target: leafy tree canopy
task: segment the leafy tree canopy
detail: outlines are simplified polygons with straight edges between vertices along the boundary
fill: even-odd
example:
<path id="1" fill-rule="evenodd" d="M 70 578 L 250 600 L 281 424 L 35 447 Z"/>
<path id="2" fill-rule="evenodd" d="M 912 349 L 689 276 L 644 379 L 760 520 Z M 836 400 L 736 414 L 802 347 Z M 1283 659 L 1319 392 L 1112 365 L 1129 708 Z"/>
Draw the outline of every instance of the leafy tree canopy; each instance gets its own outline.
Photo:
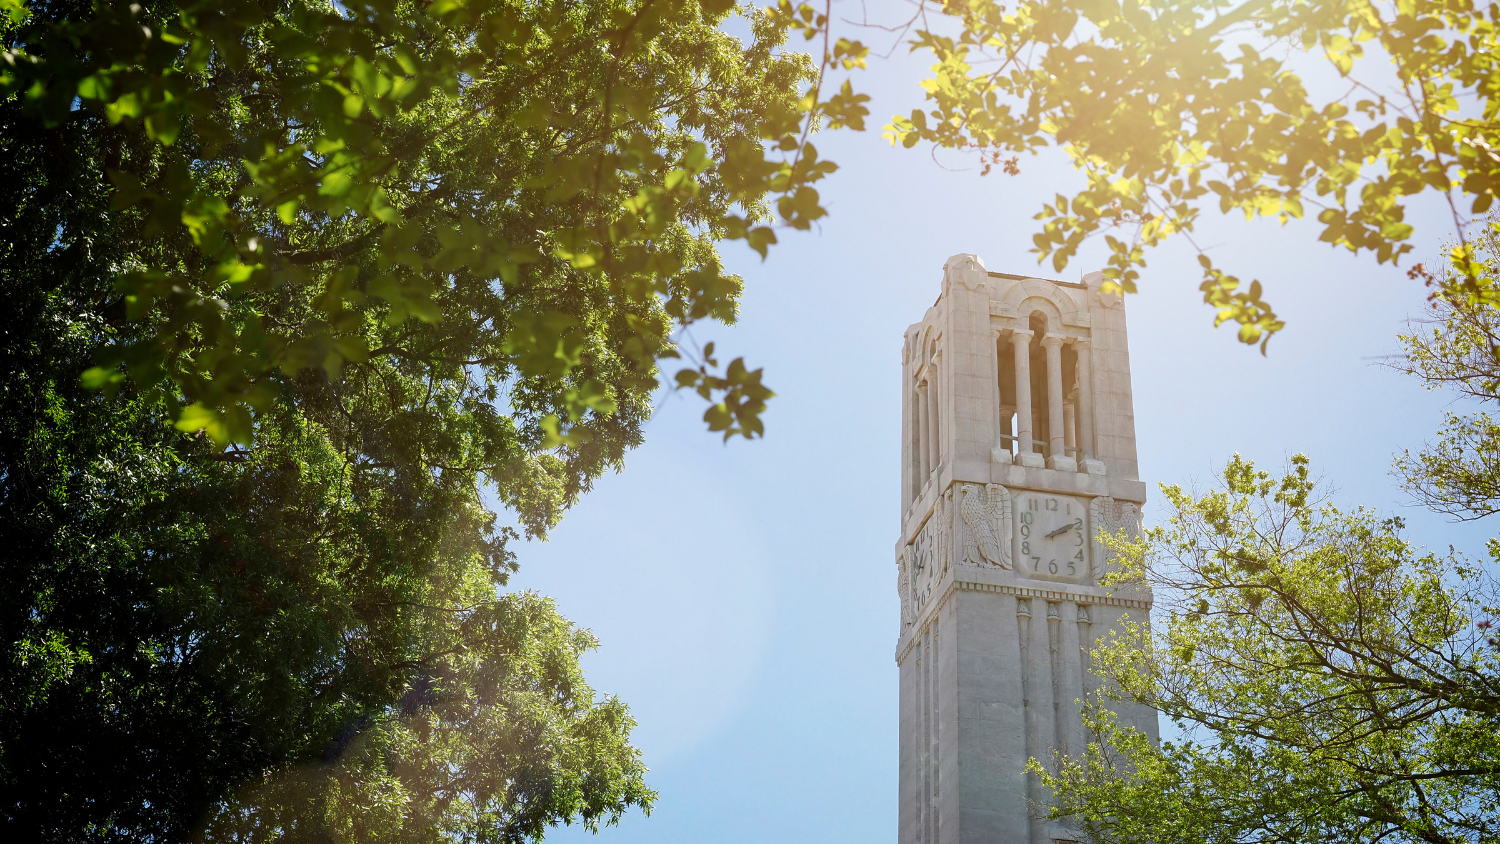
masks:
<path id="1" fill-rule="evenodd" d="M 536 595 L 495 593 L 514 566 L 510 530 L 499 528 L 481 497 L 462 389 L 408 368 L 361 369 L 336 383 L 314 374 L 289 384 L 260 417 L 255 448 L 229 451 L 175 429 L 165 401 L 127 386 L 110 398 L 78 383 L 107 339 L 144 334 L 126 322 L 110 330 L 113 266 L 132 242 L 113 227 L 85 132 L 29 132 L 23 122 L 0 128 L 0 195 L 11 212 L 0 226 L 0 298 L 11 317 L 0 337 L 0 573 L 0 827 L 8 839 L 38 841 L 241 840 L 535 840 L 549 824 L 571 819 L 594 826 L 653 801 L 623 703 L 597 697 L 582 679 L 577 657 L 594 643 Z M 567 498 L 544 466 L 528 478 L 523 461 L 514 483 L 538 485 L 517 506 L 544 527 Z M 60 227 L 83 245 L 58 245 Z"/>
<path id="2" fill-rule="evenodd" d="M 758 436 L 767 389 L 740 359 L 720 367 L 711 348 L 678 351 L 677 331 L 699 320 L 733 321 L 741 282 L 723 271 L 715 244 L 736 237 L 765 253 L 778 227 L 805 228 L 823 213 L 814 184 L 834 168 L 807 142 L 814 125 L 860 125 L 864 107 L 847 87 L 825 98 L 821 69 L 863 61 L 858 44 L 823 44 L 821 67 L 782 46 L 789 31 L 814 31 L 816 16 L 749 14 L 741 38 L 725 33 L 729 3 L 593 2 L 0 2 L 0 297 L 9 319 L 0 339 L 0 616 L 0 820 L 16 840 L 528 841 L 562 821 L 595 826 L 652 801 L 624 705 L 587 687 L 576 660 L 593 642 L 536 595 L 502 594 L 520 535 L 543 536 L 599 475 L 639 442 L 662 360 L 695 353 L 674 381 L 708 398 L 707 425 L 725 435 Z"/>
<path id="3" fill-rule="evenodd" d="M 126 315 L 151 325 L 150 335 L 116 347 L 84 376 L 91 386 L 115 389 L 128 377 L 182 404 L 177 424 L 224 442 L 251 442 L 254 413 L 266 407 L 287 378 L 318 368 L 331 377 L 381 358 L 470 368 L 487 390 L 519 405 L 519 419 L 535 416 L 549 446 L 611 439 L 609 419 L 655 384 L 655 362 L 676 355 L 672 331 L 703 318 L 733 321 L 740 280 L 723 272 L 714 243 L 740 238 L 762 253 L 776 240 L 769 203 L 788 226 L 805 229 L 824 213 L 814 183 L 834 169 L 806 139 L 812 122 L 861 126 L 865 110 L 851 94 L 821 101 L 807 56 L 776 50 L 796 15 L 751 14 L 749 44 L 718 31 L 732 3 L 552 2 L 493 0 L 337 4 L 309 2 L 59 3 L 4 0 L 8 18 L 0 93 L 23 118 L 50 127 L 89 121 L 109 140 L 100 161 L 120 221 L 135 226 L 138 245 L 117 269 Z M 677 384 L 716 399 L 705 415 L 712 430 L 754 436 L 768 392 L 741 361 L 719 370 L 707 349 L 702 360 L 678 373 Z M 841 57 L 862 62 L 862 47 L 840 43 Z"/>
<path id="4" fill-rule="evenodd" d="M 1205 207 L 1281 219 L 1316 216 L 1323 241 L 1393 263 L 1412 249 L 1406 211 L 1410 198 L 1431 191 L 1447 200 L 1459 241 L 1450 252 L 1454 275 L 1427 274 L 1428 281 L 1447 276 L 1467 297 L 1494 307 L 1500 300 L 1495 274 L 1474 252 L 1467 216 L 1487 211 L 1500 193 L 1500 133 L 1500 10 L 1463 0 L 1124 0 L 946 0 L 918 5 L 912 49 L 930 49 L 938 59 L 924 85 L 931 108 L 894 117 L 886 132 L 893 143 L 969 150 L 1014 172 L 1019 155 L 1059 146 L 1088 179 L 1086 188 L 1043 205 L 1034 242 L 1040 258 L 1062 269 L 1088 237 L 1103 235 L 1111 250 L 1106 276 L 1125 291 L 1133 291 L 1148 250 L 1176 237 L 1189 239 Z M 1240 341 L 1262 345 L 1282 326 L 1256 280 L 1245 286 L 1199 250 L 1204 301 L 1218 309 L 1215 324 L 1238 323 Z M 1302 55 L 1327 66 L 1322 73 Z"/>

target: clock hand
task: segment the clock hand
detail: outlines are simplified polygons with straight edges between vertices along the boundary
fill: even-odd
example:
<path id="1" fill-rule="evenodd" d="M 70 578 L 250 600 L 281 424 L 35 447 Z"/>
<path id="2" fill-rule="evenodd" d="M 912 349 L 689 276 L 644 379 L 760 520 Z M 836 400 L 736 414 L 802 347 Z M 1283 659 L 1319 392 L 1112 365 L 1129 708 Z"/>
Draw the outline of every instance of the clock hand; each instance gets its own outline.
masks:
<path id="1" fill-rule="evenodd" d="M 1056 529 L 1045 535 L 1045 538 L 1052 538 L 1072 529 L 1075 524 L 1069 523 Z"/>

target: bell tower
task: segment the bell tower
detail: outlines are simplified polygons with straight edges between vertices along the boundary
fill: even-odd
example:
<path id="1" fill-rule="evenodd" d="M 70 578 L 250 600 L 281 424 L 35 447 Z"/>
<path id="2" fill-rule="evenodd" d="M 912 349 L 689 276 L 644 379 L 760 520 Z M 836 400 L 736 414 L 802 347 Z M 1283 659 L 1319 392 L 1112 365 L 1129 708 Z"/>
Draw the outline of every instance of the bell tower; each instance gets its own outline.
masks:
<path id="1" fill-rule="evenodd" d="M 1055 751 L 1077 755 L 1087 743 L 1077 704 L 1096 683 L 1088 668 L 1091 644 L 1127 615 L 1134 621 L 1148 620 L 1151 594 L 1102 589 L 1098 583 L 1109 562 L 1098 533 L 1138 532 L 1145 488 L 1138 475 L 1124 303 L 1119 295 L 1102 293 L 1103 275 L 1095 272 L 1076 283 L 987 271 L 979 256 L 959 253 L 944 264 L 940 296 L 905 334 L 903 348 L 902 524 L 896 547 L 902 625 L 896 652 L 900 680 L 900 785 L 899 844 L 1049 844 L 1079 840 L 1077 831 L 1046 818 L 1045 793 L 1025 768 L 1030 757 L 1050 766 Z M 1156 713 L 1148 709 L 1121 707 L 1119 720 L 1157 736 Z"/>

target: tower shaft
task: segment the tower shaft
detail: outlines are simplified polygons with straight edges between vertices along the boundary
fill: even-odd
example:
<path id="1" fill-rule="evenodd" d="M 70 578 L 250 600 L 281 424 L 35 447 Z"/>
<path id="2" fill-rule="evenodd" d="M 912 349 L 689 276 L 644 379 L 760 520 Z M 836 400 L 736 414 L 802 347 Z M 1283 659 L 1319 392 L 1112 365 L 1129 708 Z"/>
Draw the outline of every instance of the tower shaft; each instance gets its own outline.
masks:
<path id="1" fill-rule="evenodd" d="M 1089 651 L 1099 636 L 1130 621 L 1149 624 L 1151 594 L 1099 586 L 1110 563 L 1099 533 L 1138 533 L 1146 486 L 1138 478 L 1125 316 L 1122 298 L 1102 291 L 1102 273 L 1074 283 L 988 272 L 977 256 L 964 254 L 947 260 L 938 301 L 906 332 L 903 348 L 902 527 L 896 550 L 902 627 L 896 653 L 900 679 L 900 844 L 1041 844 L 1078 840 L 1076 830 L 1046 818 L 1046 793 L 1026 769 L 1029 758 L 1052 767 L 1056 753 L 1080 754 L 1087 745 L 1079 704 L 1098 684 L 1089 670 Z M 1155 712 L 1125 705 L 1115 713 L 1122 722 L 1157 736 Z"/>

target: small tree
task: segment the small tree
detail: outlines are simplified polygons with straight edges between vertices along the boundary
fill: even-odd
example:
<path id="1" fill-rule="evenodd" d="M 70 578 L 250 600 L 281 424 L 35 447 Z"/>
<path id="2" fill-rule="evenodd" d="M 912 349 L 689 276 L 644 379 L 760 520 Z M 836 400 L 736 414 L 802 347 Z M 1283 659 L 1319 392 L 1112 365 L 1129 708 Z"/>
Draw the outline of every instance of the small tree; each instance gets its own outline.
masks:
<path id="1" fill-rule="evenodd" d="M 1165 486 L 1169 519 L 1137 544 L 1118 544 L 1126 565 L 1119 577 L 1147 579 L 1157 594 L 1159 629 L 1130 626 L 1095 652 L 1098 667 L 1112 682 L 1088 716 L 1099 740 L 1044 780 L 1057 792 L 1059 814 L 1076 818 L 1097 840 L 1123 842 L 1401 841 L 1480 842 L 1500 837 L 1500 641 L 1495 628 L 1500 592 L 1489 568 L 1500 561 L 1500 541 L 1491 540 L 1487 565 L 1450 554 L 1420 553 L 1400 536 L 1401 522 L 1361 509 L 1346 513 L 1316 499 L 1306 457 L 1299 456 L 1278 480 L 1236 456 L 1224 469 L 1218 490 L 1199 496 Z M 1492 307 L 1437 296 L 1431 320 L 1403 338 L 1407 353 L 1394 364 L 1436 387 L 1451 386 L 1488 402 L 1500 400 L 1496 365 L 1500 320 Z M 1445 512 L 1472 519 L 1496 511 L 1497 424 L 1482 414 L 1450 417 L 1435 446 L 1397 459 L 1397 473 L 1420 500 Z M 1179 725 L 1185 738 L 1155 748 L 1145 736 L 1119 728 L 1107 714 L 1110 698 L 1145 702 Z"/>

